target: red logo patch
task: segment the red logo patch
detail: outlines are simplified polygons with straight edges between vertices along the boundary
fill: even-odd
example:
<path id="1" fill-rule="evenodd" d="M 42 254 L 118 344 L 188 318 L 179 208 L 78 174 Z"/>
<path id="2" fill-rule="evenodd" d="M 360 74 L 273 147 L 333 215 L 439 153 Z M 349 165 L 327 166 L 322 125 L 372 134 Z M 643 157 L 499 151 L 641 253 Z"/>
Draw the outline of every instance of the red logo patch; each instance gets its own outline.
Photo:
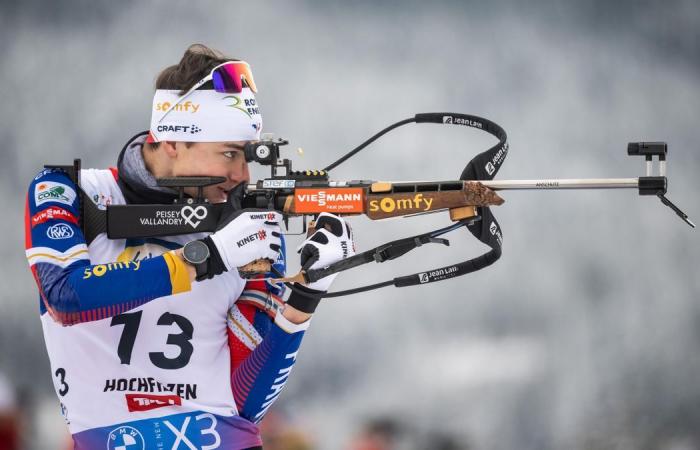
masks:
<path id="1" fill-rule="evenodd" d="M 77 225 L 78 221 L 77 218 L 69 211 L 63 208 L 57 207 L 49 207 L 49 208 L 39 212 L 32 216 L 31 220 L 31 224 L 32 228 L 36 226 L 49 220 L 58 219 L 64 220 L 72 223 Z"/>
<path id="2" fill-rule="evenodd" d="M 258 240 L 264 240 L 266 237 L 266 232 L 263 230 L 261 230 L 257 232 Z"/>
<path id="3" fill-rule="evenodd" d="M 324 212 L 345 214 L 360 213 L 364 212 L 364 190 L 361 188 L 316 188 L 300 189 L 295 189 L 293 212 L 298 213 L 317 213 Z"/>
<path id="4" fill-rule="evenodd" d="M 176 395 L 162 395 L 140 394 L 127 394 L 125 395 L 129 412 L 137 412 L 146 411 L 168 406 L 181 406 L 181 398 Z"/>

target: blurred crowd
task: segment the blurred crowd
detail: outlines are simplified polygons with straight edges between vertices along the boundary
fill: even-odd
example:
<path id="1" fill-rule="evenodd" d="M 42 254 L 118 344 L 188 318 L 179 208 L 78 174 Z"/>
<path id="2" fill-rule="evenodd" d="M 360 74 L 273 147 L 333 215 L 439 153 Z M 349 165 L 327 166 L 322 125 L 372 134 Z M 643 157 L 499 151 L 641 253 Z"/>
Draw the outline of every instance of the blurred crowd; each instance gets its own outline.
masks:
<path id="1" fill-rule="evenodd" d="M 21 422 L 21 415 L 19 410 L 16 391 L 4 375 L 0 372 L 0 450 L 20 450 Z"/>

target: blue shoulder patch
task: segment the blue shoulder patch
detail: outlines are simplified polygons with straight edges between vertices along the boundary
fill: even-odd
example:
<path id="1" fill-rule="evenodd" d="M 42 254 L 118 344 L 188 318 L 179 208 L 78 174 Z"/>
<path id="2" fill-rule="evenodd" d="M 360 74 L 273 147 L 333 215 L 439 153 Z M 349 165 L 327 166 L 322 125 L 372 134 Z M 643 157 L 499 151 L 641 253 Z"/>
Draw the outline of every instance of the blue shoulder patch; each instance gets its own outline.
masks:
<path id="1" fill-rule="evenodd" d="M 45 169 L 36 176 L 30 185 L 28 194 L 30 211 L 32 215 L 36 213 L 41 209 L 51 206 L 57 206 L 65 208 L 75 215 L 77 213 L 79 200 L 78 195 L 79 189 L 66 173 L 58 169 Z"/>

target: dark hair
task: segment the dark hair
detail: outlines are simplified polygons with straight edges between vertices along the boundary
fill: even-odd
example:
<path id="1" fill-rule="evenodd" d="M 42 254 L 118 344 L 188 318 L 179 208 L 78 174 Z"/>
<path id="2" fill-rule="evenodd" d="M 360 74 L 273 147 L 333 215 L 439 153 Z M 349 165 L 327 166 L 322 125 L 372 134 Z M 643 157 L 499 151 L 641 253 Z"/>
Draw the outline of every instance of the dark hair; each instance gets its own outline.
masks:
<path id="1" fill-rule="evenodd" d="M 162 70 L 156 78 L 155 89 L 180 90 L 179 95 L 184 95 L 192 86 L 210 73 L 213 68 L 227 61 L 237 61 L 238 59 L 229 57 L 216 50 L 210 48 L 202 44 L 193 44 L 188 47 L 182 57 L 179 63 L 168 67 Z M 158 142 L 146 144 L 151 149 L 155 149 L 159 146 Z M 188 147 L 193 144 L 185 143 Z"/>
<path id="2" fill-rule="evenodd" d="M 213 68 L 227 61 L 236 61 L 237 59 L 226 56 L 221 53 L 202 44 L 194 44 L 188 47 L 179 63 L 168 67 L 161 71 L 156 80 L 155 87 L 157 89 L 181 90 L 180 95 L 184 95 L 193 85 L 210 73 Z"/>

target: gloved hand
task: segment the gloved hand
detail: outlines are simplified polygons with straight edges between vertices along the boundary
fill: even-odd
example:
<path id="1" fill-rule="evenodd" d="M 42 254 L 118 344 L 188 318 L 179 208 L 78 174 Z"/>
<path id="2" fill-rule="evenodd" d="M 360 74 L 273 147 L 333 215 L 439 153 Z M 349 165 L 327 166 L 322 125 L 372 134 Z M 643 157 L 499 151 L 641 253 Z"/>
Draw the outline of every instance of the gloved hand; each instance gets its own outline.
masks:
<path id="1" fill-rule="evenodd" d="M 279 223 L 282 219 L 282 214 L 275 211 L 245 209 L 237 212 L 220 225 L 218 230 L 202 240 L 209 247 L 210 256 L 206 273 L 201 276 L 199 268 L 197 279 L 207 279 L 228 270 L 233 270 L 259 259 L 268 259 L 272 262 L 277 261 L 281 246 L 281 231 Z"/>
<path id="2" fill-rule="evenodd" d="M 321 213 L 316 220 L 316 230 L 314 234 L 303 242 L 296 250 L 301 256 L 301 265 L 303 270 L 322 268 L 349 257 L 355 255 L 355 246 L 351 228 L 341 217 L 326 213 Z M 321 298 L 321 295 L 327 291 L 338 274 L 333 274 L 304 286 L 295 285 L 296 289 L 303 293 L 292 292 L 287 303 L 303 312 L 313 313 Z"/>

